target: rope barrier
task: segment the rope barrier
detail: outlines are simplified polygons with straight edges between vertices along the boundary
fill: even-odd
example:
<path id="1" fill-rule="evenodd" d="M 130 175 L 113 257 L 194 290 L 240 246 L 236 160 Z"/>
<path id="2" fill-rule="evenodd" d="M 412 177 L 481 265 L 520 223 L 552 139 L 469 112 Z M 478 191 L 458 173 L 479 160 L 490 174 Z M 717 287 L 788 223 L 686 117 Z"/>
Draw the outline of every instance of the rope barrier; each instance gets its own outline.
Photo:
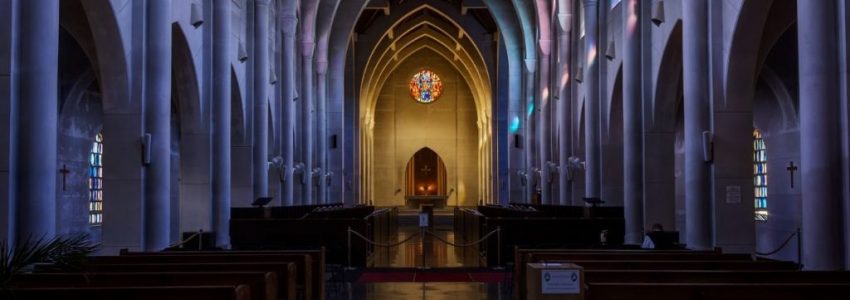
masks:
<path id="1" fill-rule="evenodd" d="M 769 256 L 777 253 L 783 249 L 785 248 L 792 238 L 796 236 L 798 234 L 797 232 L 793 232 L 793 233 L 789 235 L 781 245 L 776 249 L 772 251 L 766 253 L 758 252 L 753 252 L 757 255 L 764 256 Z"/>
<path id="2" fill-rule="evenodd" d="M 182 247 L 185 244 L 197 236 L 203 233 L 203 231 L 201 230 L 197 232 L 196 232 L 185 239 L 174 244 L 169 246 L 168 248 Z"/>
<path id="3" fill-rule="evenodd" d="M 388 244 L 378 243 L 368 239 L 368 237 L 363 236 L 363 235 L 356 231 L 349 229 L 349 232 L 354 234 L 362 239 L 366 242 L 372 245 L 382 247 L 394 247 L 405 243 L 415 237 L 419 235 L 421 233 L 415 233 L 403 240 L 399 242 L 391 244 Z"/>
<path id="4" fill-rule="evenodd" d="M 444 239 L 436 234 L 430 231 L 425 232 L 431 235 L 437 239 L 449 245 L 456 247 L 467 247 L 477 245 L 481 243 L 487 239 L 487 238 L 496 233 L 501 229 L 497 229 L 490 232 L 483 237 L 476 241 L 471 243 L 461 244 L 457 244 Z"/>
<path id="5" fill-rule="evenodd" d="M 467 247 L 477 245 L 483 242 L 494 234 L 499 234 L 497 242 L 498 244 L 497 259 L 499 267 L 497 268 L 501 268 L 501 235 L 500 237 L 501 228 L 498 227 L 476 241 L 471 243 L 459 244 L 451 242 L 430 231 L 423 228 L 420 232 L 414 233 L 403 240 L 396 243 L 379 243 L 371 240 L 367 237 L 349 227 L 347 230 L 348 236 L 348 265 L 347 269 L 351 270 L 355 269 L 351 265 L 351 233 L 363 240 L 370 245 L 382 247 L 396 247 L 409 241 L 420 234 L 430 234 L 438 240 L 455 247 Z M 425 252 L 422 252 L 423 258 L 423 265 L 425 260 L 424 258 Z M 422 268 L 426 268 L 424 265 Z"/>

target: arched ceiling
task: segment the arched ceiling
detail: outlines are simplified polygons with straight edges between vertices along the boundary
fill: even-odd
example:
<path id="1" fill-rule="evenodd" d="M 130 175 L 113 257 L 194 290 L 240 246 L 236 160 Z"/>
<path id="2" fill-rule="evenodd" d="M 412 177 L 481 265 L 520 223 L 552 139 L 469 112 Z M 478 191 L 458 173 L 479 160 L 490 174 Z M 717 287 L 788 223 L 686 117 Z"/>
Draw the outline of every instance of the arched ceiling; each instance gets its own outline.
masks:
<path id="1" fill-rule="evenodd" d="M 369 20 L 370 27 L 361 29 L 380 33 L 373 43 L 364 67 L 360 84 L 360 107 L 361 117 L 367 123 L 372 123 L 374 109 L 383 84 L 394 70 L 409 57 L 424 49 L 429 49 L 441 56 L 453 65 L 470 87 L 477 110 L 478 124 L 482 129 L 489 128 L 492 108 L 492 90 L 489 71 L 480 47 L 473 36 L 481 34 L 483 26 L 472 28 L 467 24 L 462 24 L 441 8 L 436 7 L 429 2 L 410 9 L 398 11 L 387 20 Z M 366 15 L 361 17 L 361 26 Z"/>

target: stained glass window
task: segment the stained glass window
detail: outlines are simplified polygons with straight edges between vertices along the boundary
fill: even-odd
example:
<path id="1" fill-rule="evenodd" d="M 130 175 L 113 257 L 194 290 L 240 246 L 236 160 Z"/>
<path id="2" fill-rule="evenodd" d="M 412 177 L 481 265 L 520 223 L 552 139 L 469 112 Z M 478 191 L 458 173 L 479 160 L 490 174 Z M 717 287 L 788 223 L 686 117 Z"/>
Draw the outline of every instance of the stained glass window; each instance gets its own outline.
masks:
<path id="1" fill-rule="evenodd" d="M 753 184 L 754 188 L 755 204 L 755 220 L 760 221 L 767 221 L 768 216 L 767 203 L 768 184 L 767 167 L 767 158 L 765 142 L 762 134 L 760 130 L 756 129 L 753 132 L 753 172 L 754 180 Z"/>
<path id="2" fill-rule="evenodd" d="M 103 147 L 103 137 L 102 133 L 98 133 L 96 136 L 90 152 L 89 163 L 88 183 L 89 191 L 89 224 L 94 225 L 98 225 L 102 224 L 103 184 L 103 165 L 102 161 Z"/>
<path id="3" fill-rule="evenodd" d="M 427 69 L 424 69 L 413 75 L 409 85 L 410 91 L 410 95 L 418 102 L 427 104 L 436 101 L 441 96 L 443 87 L 441 80 L 438 75 Z"/>

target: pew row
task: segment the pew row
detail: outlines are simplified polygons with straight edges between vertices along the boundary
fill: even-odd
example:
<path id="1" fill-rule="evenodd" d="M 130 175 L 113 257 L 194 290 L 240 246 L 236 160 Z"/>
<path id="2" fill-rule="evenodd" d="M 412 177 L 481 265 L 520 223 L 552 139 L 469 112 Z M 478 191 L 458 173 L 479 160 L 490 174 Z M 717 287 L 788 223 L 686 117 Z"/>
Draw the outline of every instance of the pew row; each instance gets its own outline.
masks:
<path id="1" fill-rule="evenodd" d="M 200 256 L 221 255 L 229 257 L 235 255 L 240 256 L 240 259 L 246 259 L 251 262 L 254 259 L 263 260 L 270 259 L 269 255 L 296 255 L 291 258 L 298 259 L 296 268 L 301 272 L 300 270 L 308 270 L 298 276 L 305 276 L 298 280 L 298 284 L 304 285 L 304 277 L 309 277 L 310 285 L 312 288 L 312 295 L 317 295 L 318 299 L 325 299 L 325 281 L 326 255 L 324 246 L 322 248 L 311 250 L 238 250 L 216 251 L 177 251 L 155 252 L 133 252 L 123 248 L 120 252 L 120 257 L 135 256 L 133 257 L 168 256 Z M 302 255 L 310 256 L 305 258 Z"/>
<path id="2" fill-rule="evenodd" d="M 94 287 L 76 288 L 72 287 L 66 288 L 12 288 L 5 291 L 0 291 L 0 295 L 7 296 L 11 299 L 52 299 L 75 300 L 112 300 L 116 299 L 129 300 L 177 300 L 194 299 L 217 300 L 250 300 L 250 288 L 244 284 L 235 286 L 180 286 L 158 287 Z"/>
<path id="3" fill-rule="evenodd" d="M 99 273 L 143 273 L 180 272 L 203 273 L 228 272 L 273 272 L 277 274 L 278 283 L 278 291 L 285 291 L 287 294 L 288 289 L 294 289 L 297 285 L 295 281 L 295 264 L 290 262 L 224 263 L 121 263 L 85 264 L 76 272 L 84 274 Z M 35 269 L 35 273 L 45 273 L 68 272 L 68 270 L 60 269 L 58 270 L 51 266 L 45 266 L 37 265 Z M 312 294 L 310 289 L 303 288 L 298 290 L 300 295 L 298 298 L 309 299 L 313 299 Z"/>
<path id="4" fill-rule="evenodd" d="M 197 273 L 183 272 L 155 273 L 43 273 L 21 274 L 15 276 L 8 286 L 14 289 L 25 288 L 84 288 L 107 287 L 152 287 L 216 285 L 225 286 L 236 286 L 243 284 L 249 287 L 251 299 L 256 300 L 295 299 L 295 288 L 288 288 L 289 292 L 278 297 L 278 281 L 277 274 L 273 272 L 217 272 Z"/>
<path id="5" fill-rule="evenodd" d="M 589 300 L 651 300 L 665 299 L 688 300 L 733 300 L 738 299 L 745 300 L 803 300 L 808 299 L 831 300 L 846 299 L 850 291 L 850 284 L 844 283 L 594 283 L 587 283 L 589 287 L 587 295 Z"/>

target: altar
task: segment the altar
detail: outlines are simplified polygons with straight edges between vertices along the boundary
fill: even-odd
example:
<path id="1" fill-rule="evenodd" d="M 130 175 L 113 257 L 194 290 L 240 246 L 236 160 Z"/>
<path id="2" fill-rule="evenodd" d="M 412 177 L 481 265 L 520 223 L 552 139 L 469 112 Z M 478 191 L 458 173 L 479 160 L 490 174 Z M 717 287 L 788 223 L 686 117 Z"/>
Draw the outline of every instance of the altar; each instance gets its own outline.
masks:
<path id="1" fill-rule="evenodd" d="M 405 206 L 408 208 L 419 209 L 425 205 L 433 206 L 435 208 L 445 208 L 447 200 L 447 196 L 441 195 L 410 195 L 405 197 Z"/>

